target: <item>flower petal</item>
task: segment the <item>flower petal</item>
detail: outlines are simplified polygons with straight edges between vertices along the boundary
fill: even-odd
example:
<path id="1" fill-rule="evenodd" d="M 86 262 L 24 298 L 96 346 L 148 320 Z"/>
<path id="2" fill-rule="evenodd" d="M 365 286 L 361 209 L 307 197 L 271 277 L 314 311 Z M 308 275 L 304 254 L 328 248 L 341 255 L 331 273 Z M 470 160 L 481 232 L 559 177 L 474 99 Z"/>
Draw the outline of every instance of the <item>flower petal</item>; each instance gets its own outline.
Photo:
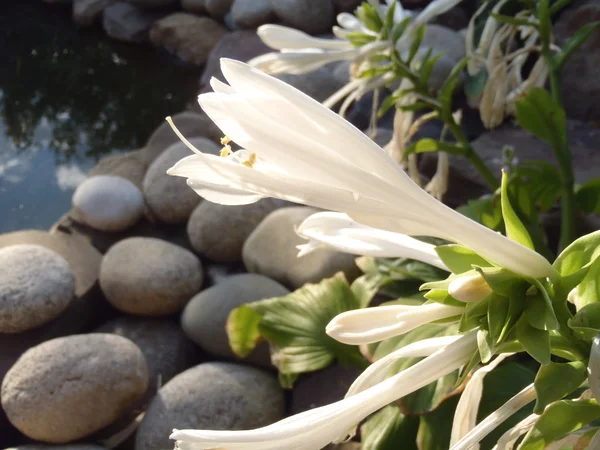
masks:
<path id="1" fill-rule="evenodd" d="M 305 219 L 297 230 L 297 234 L 306 239 L 324 244 L 333 249 L 353 254 L 380 257 L 401 257 L 413 259 L 427 263 L 447 271 L 450 271 L 441 260 L 435 251 L 435 246 L 426 243 L 402 234 L 385 231 L 366 226 L 354 221 L 348 215 L 341 213 L 324 212 L 314 214 Z"/>
<path id="2" fill-rule="evenodd" d="M 316 38 L 301 31 L 296 29 L 279 25 L 269 24 L 260 26 L 256 31 L 263 43 L 274 49 L 295 49 L 316 48 L 336 50 L 342 50 L 351 49 L 352 45 L 349 42 L 337 39 L 328 39 Z"/>
<path id="3" fill-rule="evenodd" d="M 342 343 L 352 345 L 368 344 L 380 341 L 384 339 L 406 333 L 424 324 L 438 320 L 460 315 L 465 311 L 462 307 L 454 307 L 436 303 L 415 306 L 397 305 L 380 306 L 344 312 L 334 317 L 326 327 L 326 333 L 333 338 Z"/>

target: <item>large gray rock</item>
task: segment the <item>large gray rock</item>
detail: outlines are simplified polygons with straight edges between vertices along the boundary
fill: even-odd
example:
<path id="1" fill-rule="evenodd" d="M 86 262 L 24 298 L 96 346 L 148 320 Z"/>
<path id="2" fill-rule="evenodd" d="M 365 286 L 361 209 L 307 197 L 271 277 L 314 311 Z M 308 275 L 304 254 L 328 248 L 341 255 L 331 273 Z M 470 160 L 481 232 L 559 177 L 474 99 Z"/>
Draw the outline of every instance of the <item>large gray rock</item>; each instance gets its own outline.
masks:
<path id="1" fill-rule="evenodd" d="M 142 152 L 139 150 L 122 154 L 106 156 L 100 159 L 90 172 L 88 176 L 107 175 L 118 176 L 127 179 L 135 185 L 141 190 L 143 180 L 146 170 L 146 165 L 143 161 L 142 156 Z"/>
<path id="2" fill-rule="evenodd" d="M 278 283 L 262 275 L 250 274 L 242 274 L 232 276 L 195 296 L 186 306 L 181 319 L 182 327 L 187 336 L 202 348 L 216 356 L 228 359 L 233 359 L 237 357 L 230 348 L 226 330 L 226 323 L 229 315 L 232 310 L 244 304 L 263 299 L 283 296 L 289 293 L 287 289 Z M 268 346 L 265 341 L 246 360 L 265 366 L 271 366 Z"/>
<path id="3" fill-rule="evenodd" d="M 173 116 L 172 120 L 182 134 L 188 138 L 195 137 L 203 137 L 213 141 L 218 142 L 223 135 L 219 129 L 204 112 L 183 112 Z M 173 144 L 181 142 L 168 123 L 164 120 L 155 130 L 147 141 L 146 145 L 140 152 L 143 163 L 148 166 L 162 153 Z"/>
<path id="4" fill-rule="evenodd" d="M 103 28 L 110 38 L 125 42 L 143 42 L 148 40 L 148 32 L 153 23 L 163 15 L 141 9 L 128 2 L 118 1 L 103 9 Z"/>
<path id="5" fill-rule="evenodd" d="M 235 0 L 231 9 L 232 17 L 235 24 L 241 28 L 255 28 L 263 24 L 269 23 L 273 21 L 274 15 L 270 0 Z"/>
<path id="6" fill-rule="evenodd" d="M 148 388 L 145 393 L 136 404 L 130 406 L 135 410 L 134 414 L 141 412 L 154 396 L 161 385 L 165 384 L 176 375 L 191 366 L 195 361 L 193 344 L 186 336 L 178 325 L 171 320 L 159 319 L 142 319 L 131 317 L 120 317 L 107 322 L 98 328 L 94 332 L 113 334 L 129 339 L 140 348 L 145 358 L 148 367 L 149 381 Z"/>
<path id="7" fill-rule="evenodd" d="M 106 450 L 105 448 L 97 445 L 91 444 L 85 444 L 80 444 L 62 445 L 58 446 L 37 444 L 26 445 L 22 445 L 15 447 L 11 447 L 4 450 Z"/>
<path id="8" fill-rule="evenodd" d="M 255 228 L 266 216 L 277 208 L 278 204 L 272 199 L 264 199 L 252 204 L 236 206 L 219 205 L 206 201 L 201 202 L 191 215 L 187 225 L 187 233 L 192 246 L 199 254 L 217 262 L 225 263 L 242 262 L 242 248 L 245 241 Z"/>
<path id="9" fill-rule="evenodd" d="M 143 182 L 144 196 L 153 216 L 162 222 L 170 224 L 176 224 L 185 222 L 202 199 L 195 191 L 188 186 L 185 178 L 167 175 L 166 171 L 182 159 L 193 154 L 182 142 L 177 142 L 164 151 L 149 167 Z M 190 142 L 203 153 L 218 154 L 220 149 L 217 145 L 205 138 L 190 138 Z"/>
<path id="10" fill-rule="evenodd" d="M 330 32 L 335 19 L 335 15 L 332 0 L 271 0 L 271 4 L 273 9 L 277 15 L 285 24 L 309 33 L 314 34 Z"/>
<path id="11" fill-rule="evenodd" d="M 169 52 L 177 56 L 185 62 L 200 66 L 205 64 L 213 47 L 227 31 L 224 27 L 214 20 L 207 17 L 200 17 L 193 14 L 182 12 L 177 12 L 155 22 L 150 31 L 150 39 L 153 44 L 164 48 Z"/>
<path id="12" fill-rule="evenodd" d="M 322 102 L 342 87 L 345 83 L 333 74 L 337 64 L 331 64 L 313 71 L 301 74 L 277 74 L 275 77 L 287 83 L 320 102 Z"/>
<path id="13" fill-rule="evenodd" d="M 600 31 L 597 27 L 583 45 L 570 58 L 561 73 L 563 96 L 563 102 L 568 116 L 584 121 L 600 121 L 600 105 L 597 101 L 600 97 L 600 79 L 598 75 L 598 67 L 600 67 Z M 557 22 L 555 29 L 558 45 L 563 47 L 568 38 L 588 24 L 600 20 L 600 2 L 596 1 L 580 2 L 573 2 L 573 7 L 566 9 Z"/>
<path id="14" fill-rule="evenodd" d="M 219 20 L 222 20 L 231 8 L 232 4 L 235 0 L 204 0 L 204 5 L 207 12 L 213 17 Z"/>
<path id="15" fill-rule="evenodd" d="M 336 13 L 345 12 L 355 12 L 356 8 L 362 4 L 362 0 L 333 0 L 333 3 Z"/>
<path id="16" fill-rule="evenodd" d="M 72 216 L 75 220 L 100 231 L 111 232 L 122 231 L 136 224 L 141 219 L 144 212 L 144 196 L 138 187 L 130 181 L 122 177 L 110 175 L 98 175 L 87 179 L 77 187 L 72 198 L 73 212 Z"/>
<path id="17" fill-rule="evenodd" d="M 100 271 L 100 285 L 107 299 L 114 306 L 123 312 L 147 316 L 158 316 L 171 314 L 177 312 L 200 290 L 203 280 L 203 274 L 201 262 L 193 253 L 179 246 L 153 238 L 138 238 L 134 237 L 118 242 L 105 254 Z"/>
<path id="18" fill-rule="evenodd" d="M 24 434 L 33 439 L 51 443 L 65 443 L 80 439 L 104 427 L 119 417 L 131 402 L 135 401 L 147 390 L 148 374 L 144 357 L 139 348 L 130 341 L 118 336 L 103 334 L 86 334 L 53 339 L 28 350 L 16 363 L 6 375 L 2 383 L 1 398 L 3 407 L 11 423 Z"/>
<path id="19" fill-rule="evenodd" d="M 135 450 L 161 450 L 171 448 L 174 442 L 168 439 L 173 428 L 186 429 L 238 430 L 262 427 L 282 419 L 284 414 L 284 395 L 275 377 L 258 369 L 231 363 L 203 363 L 176 376 L 160 390 L 148 409 L 136 435 Z"/>
<path id="20" fill-rule="evenodd" d="M 16 333 L 37 327 L 50 321 L 62 313 L 68 306 L 74 296 L 75 288 L 75 278 L 67 261 L 60 255 L 44 247 L 36 245 L 14 245 L 0 250 L 0 333 Z"/>
<path id="21" fill-rule="evenodd" d="M 176 3 L 177 3 L 177 0 L 127 0 L 130 2 L 134 4 L 143 8 L 150 8 L 166 6 Z"/>
<path id="22" fill-rule="evenodd" d="M 318 282 L 340 271 L 344 272 L 348 278 L 352 279 L 358 275 L 358 269 L 355 264 L 353 255 L 323 249 L 319 249 L 301 258 L 297 258 L 298 250 L 296 246 L 307 242 L 295 233 L 295 227 L 299 226 L 305 218 L 319 211 L 309 207 L 286 207 L 277 210 L 268 215 L 253 232 L 246 241 L 243 248 L 243 261 L 248 271 L 265 275 L 285 285 L 295 289 L 309 282 Z"/>
<path id="23" fill-rule="evenodd" d="M 197 14 L 202 14 L 206 12 L 205 4 L 205 0 L 181 0 L 181 5 L 183 10 L 189 12 Z"/>
<path id="24" fill-rule="evenodd" d="M 73 0 L 73 19 L 76 24 L 81 25 L 90 25 L 97 21 L 101 16 L 105 8 L 117 0 Z"/>

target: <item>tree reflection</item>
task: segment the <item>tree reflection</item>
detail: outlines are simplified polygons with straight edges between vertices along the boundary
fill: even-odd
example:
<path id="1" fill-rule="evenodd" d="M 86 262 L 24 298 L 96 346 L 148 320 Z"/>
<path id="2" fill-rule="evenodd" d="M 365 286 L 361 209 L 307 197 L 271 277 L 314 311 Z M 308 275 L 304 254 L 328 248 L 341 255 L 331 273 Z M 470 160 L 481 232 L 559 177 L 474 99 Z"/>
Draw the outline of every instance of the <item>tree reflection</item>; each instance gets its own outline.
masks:
<path id="1" fill-rule="evenodd" d="M 30 149 L 40 145 L 52 149 L 61 163 L 77 157 L 96 158 L 115 149 L 130 149 L 142 145 L 154 128 L 168 115 L 182 110 L 186 102 L 194 98 L 197 92 L 198 69 L 185 67 L 149 46 L 121 44 L 110 40 L 99 27 L 79 29 L 71 22 L 70 9 L 42 3 L 40 0 L 22 0 L 18 2 L 4 2 L 0 7 L 0 116 L 6 124 L 6 133 L 20 150 Z M 46 121 L 52 130 L 49 142 L 36 142 L 35 129 Z"/>

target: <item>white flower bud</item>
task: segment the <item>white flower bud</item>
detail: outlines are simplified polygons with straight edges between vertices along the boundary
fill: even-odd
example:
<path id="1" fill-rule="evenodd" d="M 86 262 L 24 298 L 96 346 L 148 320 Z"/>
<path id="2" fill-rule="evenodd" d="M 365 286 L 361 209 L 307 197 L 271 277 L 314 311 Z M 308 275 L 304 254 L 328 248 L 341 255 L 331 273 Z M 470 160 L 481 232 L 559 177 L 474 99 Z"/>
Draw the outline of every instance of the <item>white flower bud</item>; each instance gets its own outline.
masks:
<path id="1" fill-rule="evenodd" d="M 483 277 L 478 273 L 475 274 L 461 277 L 451 282 L 448 288 L 448 293 L 457 300 L 468 303 L 482 300 L 492 293 L 492 290 Z"/>

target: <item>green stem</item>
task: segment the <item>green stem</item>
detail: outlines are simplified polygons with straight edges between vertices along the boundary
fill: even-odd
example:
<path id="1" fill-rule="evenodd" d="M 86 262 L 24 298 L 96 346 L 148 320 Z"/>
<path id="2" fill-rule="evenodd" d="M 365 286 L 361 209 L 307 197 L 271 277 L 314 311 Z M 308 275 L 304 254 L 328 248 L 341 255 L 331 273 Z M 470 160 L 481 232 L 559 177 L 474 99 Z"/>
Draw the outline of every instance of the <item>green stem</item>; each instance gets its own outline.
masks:
<path id="1" fill-rule="evenodd" d="M 555 142 L 552 147 L 559 165 L 562 192 L 561 199 L 561 233 L 559 243 L 559 252 L 565 249 L 576 237 L 576 216 L 577 212 L 576 208 L 574 190 L 574 182 L 572 162 L 572 156 L 567 137 L 567 131 L 565 128 L 564 139 L 562 142 Z M 555 102 L 562 108 L 562 102 L 560 78 L 559 70 L 555 69 L 554 59 L 548 44 L 544 42 L 543 55 L 550 69 L 549 74 L 552 96 Z"/>
<path id="2" fill-rule="evenodd" d="M 446 124 L 457 140 L 465 150 L 464 156 L 466 157 L 494 191 L 500 187 L 499 182 L 470 144 L 465 136 L 461 127 L 453 120 Z"/>

